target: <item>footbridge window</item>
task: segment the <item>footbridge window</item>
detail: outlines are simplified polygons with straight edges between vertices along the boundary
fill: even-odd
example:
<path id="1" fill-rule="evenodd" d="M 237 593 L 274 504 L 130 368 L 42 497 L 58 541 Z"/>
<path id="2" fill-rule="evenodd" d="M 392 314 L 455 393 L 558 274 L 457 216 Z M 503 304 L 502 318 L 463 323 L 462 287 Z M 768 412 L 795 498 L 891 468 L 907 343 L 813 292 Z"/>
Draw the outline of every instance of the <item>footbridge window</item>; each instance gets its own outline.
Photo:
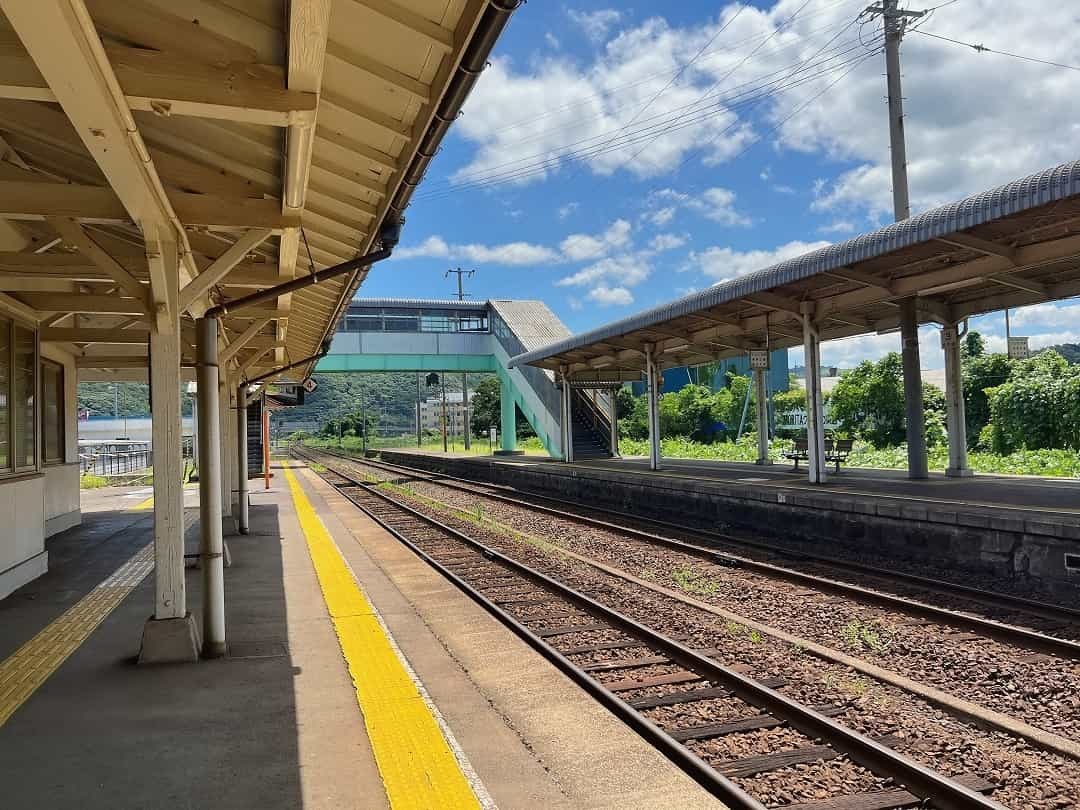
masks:
<path id="1" fill-rule="evenodd" d="M 489 333 L 490 327 L 487 312 L 483 310 L 462 310 L 451 308 L 432 308 L 371 307 L 350 310 L 342 322 L 342 331 L 349 332 L 474 333 Z"/>

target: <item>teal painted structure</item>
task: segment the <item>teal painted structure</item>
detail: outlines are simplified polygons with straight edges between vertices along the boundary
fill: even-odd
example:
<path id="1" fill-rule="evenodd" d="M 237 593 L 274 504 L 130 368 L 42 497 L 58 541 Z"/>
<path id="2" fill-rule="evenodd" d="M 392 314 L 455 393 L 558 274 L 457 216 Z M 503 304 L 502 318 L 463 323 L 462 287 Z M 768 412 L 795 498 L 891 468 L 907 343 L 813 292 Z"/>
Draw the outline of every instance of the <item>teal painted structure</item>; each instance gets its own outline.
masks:
<path id="1" fill-rule="evenodd" d="M 557 388 L 548 374 L 536 368 L 509 369 L 506 362 L 526 345 L 537 341 L 532 333 L 538 330 L 545 341 L 554 327 L 564 328 L 542 303 L 498 301 L 486 302 L 435 301 L 408 299 L 358 299 L 351 304 L 334 337 L 330 352 L 316 364 L 316 373 L 391 372 L 497 373 L 500 381 L 501 396 L 500 405 L 501 450 L 516 451 L 516 409 L 522 413 L 552 458 L 562 458 Z"/>

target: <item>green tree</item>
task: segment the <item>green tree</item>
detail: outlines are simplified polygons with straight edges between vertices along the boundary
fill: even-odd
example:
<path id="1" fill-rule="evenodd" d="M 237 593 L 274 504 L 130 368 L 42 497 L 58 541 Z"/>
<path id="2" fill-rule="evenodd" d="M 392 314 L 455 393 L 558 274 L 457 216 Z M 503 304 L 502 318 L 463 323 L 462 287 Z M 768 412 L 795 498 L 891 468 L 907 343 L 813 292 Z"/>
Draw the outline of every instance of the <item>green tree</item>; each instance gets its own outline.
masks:
<path id="1" fill-rule="evenodd" d="M 483 435 L 492 427 L 499 427 L 501 412 L 500 394 L 501 386 L 499 378 L 493 375 L 482 380 L 475 390 L 471 405 L 470 427 L 474 435 Z"/>
<path id="2" fill-rule="evenodd" d="M 979 357 L 985 354 L 985 340 L 979 332 L 975 331 L 968 331 L 964 337 L 961 346 L 961 355 L 962 359 Z"/>
<path id="3" fill-rule="evenodd" d="M 984 353 L 965 357 L 962 363 L 962 374 L 964 390 L 966 431 L 968 444 L 973 447 L 978 445 L 982 431 L 989 424 L 991 417 L 990 403 L 987 391 L 1003 384 L 1009 380 L 1014 363 L 1003 353 L 986 354 Z"/>
<path id="4" fill-rule="evenodd" d="M 865 361 L 854 369 L 843 374 L 829 396 L 830 414 L 844 433 L 861 438 L 878 448 L 898 446 L 906 440 L 904 392 L 901 355 L 893 351 L 877 362 Z M 944 413 L 944 396 L 940 389 L 925 383 L 923 387 L 924 410 L 928 431 L 928 443 L 939 441 L 942 434 L 929 429 L 943 423 Z"/>
<path id="5" fill-rule="evenodd" d="M 1015 363 L 1007 382 L 987 390 L 991 415 L 991 437 L 994 451 L 1003 454 L 1025 449 L 1080 449 L 1080 367 L 1071 365 L 1057 352 L 1047 350 L 1027 360 Z"/>

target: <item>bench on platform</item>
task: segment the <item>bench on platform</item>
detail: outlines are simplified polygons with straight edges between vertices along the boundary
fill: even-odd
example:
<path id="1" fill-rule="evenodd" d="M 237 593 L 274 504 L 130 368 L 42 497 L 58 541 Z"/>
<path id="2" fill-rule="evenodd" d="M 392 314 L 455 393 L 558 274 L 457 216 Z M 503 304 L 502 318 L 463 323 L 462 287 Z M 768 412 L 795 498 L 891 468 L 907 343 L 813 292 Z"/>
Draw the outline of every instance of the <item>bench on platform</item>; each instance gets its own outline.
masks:
<path id="1" fill-rule="evenodd" d="M 853 439 L 843 439 L 835 440 L 827 437 L 823 442 L 826 462 L 835 464 L 836 472 L 839 472 L 841 463 L 845 463 L 853 449 Z M 794 461 L 794 468 L 797 472 L 801 460 L 809 461 L 808 442 L 807 438 L 797 438 L 791 451 L 785 452 L 784 457 Z"/>

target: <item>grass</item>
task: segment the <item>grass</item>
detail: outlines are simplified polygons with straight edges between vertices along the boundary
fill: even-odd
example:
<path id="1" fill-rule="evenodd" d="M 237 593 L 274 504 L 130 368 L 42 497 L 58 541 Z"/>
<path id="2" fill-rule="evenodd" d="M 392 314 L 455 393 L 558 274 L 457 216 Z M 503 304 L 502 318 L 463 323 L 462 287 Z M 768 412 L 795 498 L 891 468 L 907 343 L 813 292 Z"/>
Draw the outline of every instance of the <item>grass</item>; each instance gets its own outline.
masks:
<path id="1" fill-rule="evenodd" d="M 95 489 L 110 486 L 111 483 L 107 477 L 87 473 L 80 476 L 80 489 Z"/>
<path id="2" fill-rule="evenodd" d="M 889 634 L 874 624 L 863 622 L 857 619 L 849 622 L 844 628 L 842 633 L 846 644 L 850 648 L 857 651 L 867 651 L 878 654 L 883 653 L 889 646 L 892 640 Z"/>
<path id="3" fill-rule="evenodd" d="M 424 440 L 421 446 L 417 448 L 415 437 L 373 437 L 368 443 L 367 447 L 372 450 L 385 449 L 417 449 L 427 453 L 442 453 L 443 449 L 441 438 Z M 305 445 L 314 448 L 341 449 L 360 454 L 364 448 L 361 437 L 347 436 L 340 439 L 312 437 L 304 440 Z M 448 443 L 448 450 L 452 453 L 480 456 L 492 455 L 493 450 L 487 437 L 472 439 L 470 450 L 466 451 L 461 438 L 456 436 L 453 441 Z M 518 442 L 518 449 L 529 455 L 548 455 L 539 438 L 532 437 Z"/>
<path id="4" fill-rule="evenodd" d="M 969 452 L 969 466 L 976 472 L 998 474 L 1080 478 L 1080 453 L 1071 450 L 1047 449 L 1020 451 L 1004 456 L 983 452 Z M 663 457 L 752 463 L 757 459 L 756 435 L 748 433 L 737 442 L 702 443 L 683 437 L 664 438 L 660 444 Z M 878 449 L 858 441 L 845 466 L 859 468 L 894 469 L 907 469 L 906 447 Z M 649 453 L 647 440 L 620 439 L 620 450 L 625 455 L 645 456 Z M 948 463 L 948 449 L 944 445 L 929 449 L 928 458 L 930 469 L 944 470 Z M 780 439 L 770 443 L 770 457 L 776 462 L 786 462 L 782 454 L 791 448 L 792 441 Z"/>
<path id="5" fill-rule="evenodd" d="M 716 594 L 719 588 L 718 582 L 700 574 L 694 570 L 693 566 L 689 564 L 683 564 L 671 572 L 671 578 L 678 588 L 686 593 L 708 597 Z"/>

